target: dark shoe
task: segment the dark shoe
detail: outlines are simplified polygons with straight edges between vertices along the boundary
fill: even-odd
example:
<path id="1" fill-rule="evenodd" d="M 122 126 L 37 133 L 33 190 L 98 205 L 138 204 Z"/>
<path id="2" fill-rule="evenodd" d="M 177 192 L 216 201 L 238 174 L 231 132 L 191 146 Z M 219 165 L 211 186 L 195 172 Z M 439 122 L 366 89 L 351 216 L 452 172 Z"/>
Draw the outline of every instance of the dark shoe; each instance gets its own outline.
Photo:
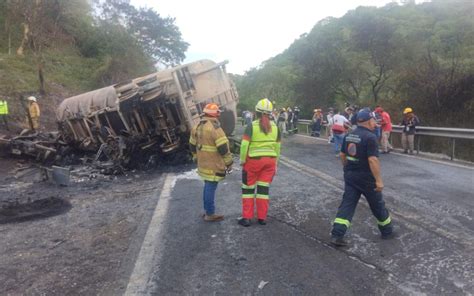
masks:
<path id="1" fill-rule="evenodd" d="M 238 224 L 243 225 L 241 226 L 247 227 L 251 226 L 251 224 L 250 220 L 245 218 L 242 218 L 238 220 Z"/>
<path id="2" fill-rule="evenodd" d="M 222 215 L 213 214 L 209 215 L 206 214 L 203 216 L 204 220 L 204 221 L 209 222 L 215 222 L 222 221 L 224 218 L 224 216 Z"/>
<path id="3" fill-rule="evenodd" d="M 408 151 L 407 150 L 403 150 L 405 151 L 402 153 L 407 154 L 408 154 Z"/>
<path id="4" fill-rule="evenodd" d="M 397 237 L 397 234 L 394 232 L 392 232 L 388 234 L 383 234 L 382 233 L 381 238 L 385 240 L 393 239 Z"/>
<path id="5" fill-rule="evenodd" d="M 347 246 L 350 244 L 342 237 L 331 237 L 331 242 L 330 240 L 331 244 L 332 244 L 338 247 L 341 246 Z"/>
<path id="6" fill-rule="evenodd" d="M 261 225 L 266 225 L 267 224 L 265 220 L 263 219 L 258 219 L 258 223 Z"/>

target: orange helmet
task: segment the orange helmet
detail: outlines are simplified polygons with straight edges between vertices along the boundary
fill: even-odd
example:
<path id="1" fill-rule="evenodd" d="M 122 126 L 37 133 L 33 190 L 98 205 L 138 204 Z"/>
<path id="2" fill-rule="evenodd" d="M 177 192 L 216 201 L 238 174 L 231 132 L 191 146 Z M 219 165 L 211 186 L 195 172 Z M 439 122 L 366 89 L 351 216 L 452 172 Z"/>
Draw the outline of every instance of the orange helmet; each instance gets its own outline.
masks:
<path id="1" fill-rule="evenodd" d="M 218 117 L 220 114 L 220 110 L 218 105 L 214 103 L 210 103 L 205 106 L 203 111 L 205 115 L 207 115 L 213 117 Z"/>

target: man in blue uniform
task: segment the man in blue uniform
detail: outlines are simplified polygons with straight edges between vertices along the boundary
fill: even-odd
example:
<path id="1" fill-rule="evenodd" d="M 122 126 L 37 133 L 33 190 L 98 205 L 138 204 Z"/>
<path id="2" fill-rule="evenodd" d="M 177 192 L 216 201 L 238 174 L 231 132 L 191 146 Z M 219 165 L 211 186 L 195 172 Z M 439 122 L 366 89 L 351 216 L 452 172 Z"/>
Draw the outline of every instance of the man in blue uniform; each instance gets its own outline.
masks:
<path id="1" fill-rule="evenodd" d="M 383 239 L 393 238 L 393 229 L 390 216 L 387 210 L 382 196 L 383 184 L 380 171 L 380 164 L 378 158 L 378 148 L 377 139 L 373 131 L 376 126 L 375 115 L 368 109 L 361 109 L 357 115 L 357 122 L 358 128 L 351 132 L 344 138 L 340 154 L 344 169 L 345 191 L 335 219 L 331 233 L 331 243 L 337 246 L 344 246 L 348 244 L 344 237 L 347 230 L 350 226 L 357 205 L 362 193 L 367 200 L 371 210 L 377 221 Z"/>

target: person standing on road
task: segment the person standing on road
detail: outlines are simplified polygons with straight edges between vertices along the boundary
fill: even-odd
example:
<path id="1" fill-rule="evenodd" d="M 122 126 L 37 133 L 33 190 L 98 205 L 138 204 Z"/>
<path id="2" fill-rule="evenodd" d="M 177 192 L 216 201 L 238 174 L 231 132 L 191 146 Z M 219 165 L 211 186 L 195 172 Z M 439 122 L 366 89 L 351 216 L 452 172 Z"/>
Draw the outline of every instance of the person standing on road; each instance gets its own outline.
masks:
<path id="1" fill-rule="evenodd" d="M 206 105 L 203 111 L 204 113 L 199 124 L 192 129 L 189 142 L 191 151 L 193 155 L 193 159 L 197 159 L 198 174 L 204 180 L 203 201 L 205 213 L 203 217 L 205 221 L 214 222 L 223 220 L 224 216 L 215 214 L 215 193 L 217 188 L 218 182 L 224 179 L 227 171 L 231 169 L 233 163 L 233 159 L 229 147 L 229 142 L 224 132 L 220 126 L 218 119 L 220 115 L 219 105 L 212 103 Z"/>
<path id="2" fill-rule="evenodd" d="M 293 112 L 293 120 L 294 132 L 295 134 L 298 133 L 298 127 L 299 115 L 300 111 L 299 107 L 295 106 L 294 105 Z"/>
<path id="3" fill-rule="evenodd" d="M 416 126 L 418 126 L 420 122 L 417 116 L 413 112 L 412 108 L 408 107 L 403 110 L 404 117 L 400 125 L 404 126 L 403 127 L 402 140 L 402 145 L 405 154 L 408 153 L 408 148 L 410 154 L 413 154 L 414 148 L 414 139 L 416 132 Z"/>
<path id="4" fill-rule="evenodd" d="M 358 123 L 358 127 L 344 138 L 341 153 L 341 160 L 344 167 L 344 175 L 345 187 L 342 201 L 338 209 L 333 225 L 331 233 L 331 243 L 337 246 L 344 246 L 348 244 L 344 237 L 347 230 L 350 226 L 357 205 L 362 193 L 367 200 L 373 215 L 376 217 L 379 229 L 383 239 L 393 238 L 393 229 L 391 218 L 383 200 L 382 191 L 384 187 L 380 170 L 380 164 L 378 158 L 378 146 L 376 137 L 373 131 L 376 125 L 374 114 L 368 109 L 362 109 L 357 113 Z"/>
<path id="5" fill-rule="evenodd" d="M 314 113 L 312 119 L 312 131 L 311 136 L 316 137 L 320 137 L 320 134 L 323 123 L 323 119 L 322 110 L 320 109 L 314 109 Z"/>
<path id="6" fill-rule="evenodd" d="M 333 116 L 333 123 L 332 127 L 334 142 L 334 150 L 336 154 L 336 156 L 339 156 L 339 154 L 344 137 L 346 132 L 351 125 L 348 119 L 339 113 L 335 112 L 337 113 Z"/>
<path id="7" fill-rule="evenodd" d="M 289 107 L 288 106 L 286 110 L 287 112 L 287 119 L 286 123 L 287 123 L 286 129 L 289 135 L 293 134 L 294 132 L 294 128 L 293 124 L 294 116 L 293 110 Z"/>
<path id="8" fill-rule="evenodd" d="M 9 131 L 8 123 L 7 118 L 7 117 L 9 113 L 8 107 L 8 103 L 6 100 L 0 99 L 0 117 L 1 117 L 6 130 Z"/>
<path id="9" fill-rule="evenodd" d="M 390 115 L 380 106 L 375 109 L 376 113 L 380 114 L 381 118 L 381 123 L 380 121 L 381 129 L 381 143 L 382 153 L 389 153 L 392 149 L 392 147 L 389 141 L 391 130 L 392 132 L 392 125 Z"/>
<path id="10" fill-rule="evenodd" d="M 270 185 L 276 172 L 277 163 L 280 153 L 280 146 L 281 136 L 278 127 L 268 118 L 272 111 L 272 103 L 266 98 L 259 101 L 255 107 L 257 118 L 252 124 L 247 126 L 242 139 L 240 154 L 240 163 L 243 167 L 242 174 L 242 218 L 237 222 L 242 226 L 247 227 L 251 225 L 251 220 L 254 216 L 254 198 L 256 198 L 257 218 L 259 224 L 264 225 L 266 224 L 267 213 L 269 205 L 269 193 Z"/>
<path id="11" fill-rule="evenodd" d="M 279 113 L 277 123 L 278 121 L 278 127 L 283 136 L 286 136 L 287 133 L 286 126 L 288 118 L 288 115 L 285 108 L 282 108 Z"/>
<path id="12" fill-rule="evenodd" d="M 246 111 L 245 116 L 245 125 L 247 125 L 251 124 L 253 117 L 253 116 L 252 112 L 248 111 Z"/>
<path id="13" fill-rule="evenodd" d="M 329 108 L 329 111 L 326 117 L 327 119 L 327 127 L 328 143 L 334 142 L 333 141 L 333 133 L 332 129 L 333 123 L 333 117 L 334 115 L 333 108 Z"/>

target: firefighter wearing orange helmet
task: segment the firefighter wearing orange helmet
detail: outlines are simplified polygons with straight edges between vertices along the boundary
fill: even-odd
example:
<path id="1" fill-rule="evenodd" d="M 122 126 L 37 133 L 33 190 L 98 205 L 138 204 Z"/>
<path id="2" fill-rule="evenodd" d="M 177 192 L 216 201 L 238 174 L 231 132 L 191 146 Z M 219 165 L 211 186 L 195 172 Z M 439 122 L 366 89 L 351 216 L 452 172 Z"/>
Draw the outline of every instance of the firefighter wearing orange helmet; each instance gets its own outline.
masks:
<path id="1" fill-rule="evenodd" d="M 205 221 L 214 222 L 223 220 L 224 216 L 215 213 L 215 192 L 217 188 L 218 182 L 224 179 L 227 171 L 231 168 L 233 161 L 232 155 L 229 148 L 229 142 L 224 132 L 221 127 L 218 119 L 220 115 L 220 110 L 218 105 L 213 103 L 208 103 L 205 107 L 199 124 L 192 129 L 189 142 L 191 151 L 193 155 L 193 159 L 197 160 L 198 173 L 204 182 L 203 201 L 205 213 L 203 217 Z"/>

